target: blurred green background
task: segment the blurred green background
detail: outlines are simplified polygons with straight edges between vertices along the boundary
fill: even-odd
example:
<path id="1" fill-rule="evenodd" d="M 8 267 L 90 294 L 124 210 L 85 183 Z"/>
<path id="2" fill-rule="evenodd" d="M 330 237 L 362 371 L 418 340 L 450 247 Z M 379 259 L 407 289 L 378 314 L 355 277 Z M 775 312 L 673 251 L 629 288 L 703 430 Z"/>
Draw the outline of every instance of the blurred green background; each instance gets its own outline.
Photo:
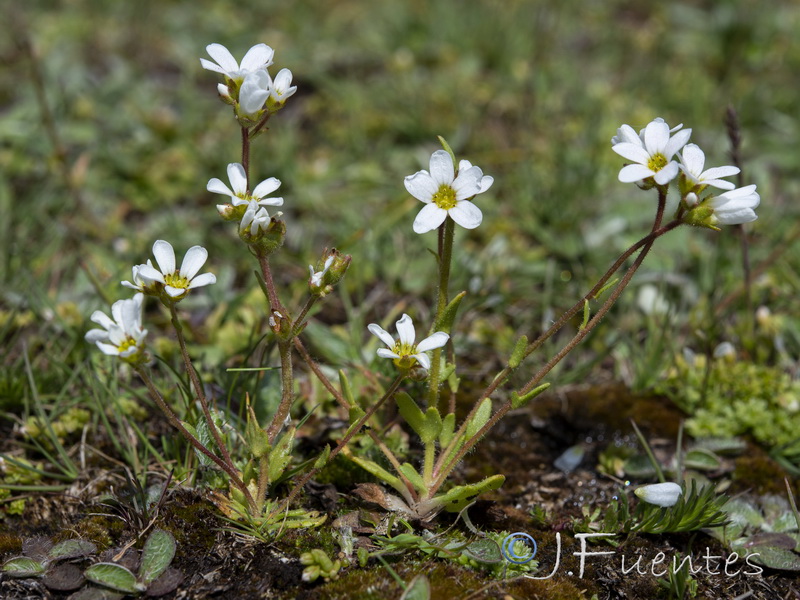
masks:
<path id="1" fill-rule="evenodd" d="M 148 259 L 153 240 L 168 239 L 180 257 L 191 244 L 206 245 L 219 282 L 181 304 L 195 316 L 193 336 L 209 366 L 230 359 L 263 331 L 263 301 L 252 295 L 255 264 L 235 235 L 235 226 L 220 221 L 214 208 L 219 199 L 204 190 L 209 177 L 225 178 L 225 164 L 239 160 L 239 133 L 230 110 L 216 97 L 217 76 L 199 67 L 207 43 L 223 43 L 239 59 L 251 45 L 264 41 L 276 50 L 272 71 L 291 68 L 298 91 L 252 148 L 252 178 L 279 177 L 289 233 L 284 252 L 273 261 L 288 304 L 303 300 L 308 263 L 315 263 L 325 245 L 353 254 L 353 264 L 342 288 L 318 316 L 332 328 L 310 332 L 320 355 L 332 362 L 360 361 L 366 323 L 404 309 L 426 324 L 434 297 L 436 235 L 416 236 L 410 227 L 421 204 L 404 191 L 403 177 L 425 167 L 438 135 L 446 137 L 457 153 L 496 178 L 492 190 L 478 198 L 485 222 L 477 231 L 457 230 L 453 289 L 470 289 L 459 350 L 484 378 L 495 352 L 509 349 L 516 333 L 534 332 L 572 303 L 622 250 L 646 233 L 653 217 L 656 195 L 616 181 L 621 162 L 608 142 L 623 122 L 640 129 L 656 116 L 693 129 L 692 140 L 706 150 L 708 167 L 729 163 L 724 114 L 729 104 L 737 110 L 742 128 L 745 183 L 758 183 L 763 203 L 752 231 L 752 259 L 756 265 L 790 232 L 797 213 L 800 163 L 798 94 L 800 5 L 796 2 L 473 1 L 210 2 L 69 0 L 7 3 L 0 45 L 0 300 L 5 367 L 17 365 L 23 343 L 42 352 L 37 365 L 55 353 L 69 364 L 90 351 L 82 340 L 92 311 L 128 294 L 117 282 L 130 277 L 130 266 Z M 635 310 L 638 285 L 655 282 L 685 324 L 695 306 L 710 306 L 742 280 L 738 241 L 733 231 L 687 230 L 673 233 L 657 245 L 610 328 L 596 335 L 598 361 L 618 342 L 629 318 L 631 349 L 642 343 L 642 315 Z M 755 302 L 791 315 L 796 309 L 800 254 L 790 247 L 756 285 Z M 51 113 L 57 140 L 44 124 L 42 96 Z M 582 370 L 563 370 L 565 380 L 579 379 Z M 714 343 L 731 337 L 723 330 L 712 333 Z M 162 323 L 154 315 L 147 327 L 157 333 Z"/>

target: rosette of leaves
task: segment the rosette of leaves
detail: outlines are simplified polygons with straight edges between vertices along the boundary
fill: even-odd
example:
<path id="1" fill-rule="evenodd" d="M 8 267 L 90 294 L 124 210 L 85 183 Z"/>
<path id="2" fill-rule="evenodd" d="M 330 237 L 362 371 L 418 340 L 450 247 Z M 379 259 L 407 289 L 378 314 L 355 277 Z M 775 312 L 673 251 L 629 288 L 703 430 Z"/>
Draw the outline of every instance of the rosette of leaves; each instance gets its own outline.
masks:
<path id="1" fill-rule="evenodd" d="M 723 508 L 730 520 L 726 526 L 710 530 L 711 535 L 718 539 L 741 556 L 752 555 L 749 560 L 756 564 L 775 569 L 796 572 L 800 571 L 800 534 L 796 517 L 790 505 L 783 497 L 775 495 L 766 495 L 761 497 L 751 498 L 740 497 L 732 500 Z"/>
<path id="2" fill-rule="evenodd" d="M 88 588 L 73 596 L 70 600 L 88 600 L 121 598 L 125 595 L 145 595 L 153 597 L 162 596 L 175 590 L 183 579 L 182 572 L 169 567 L 176 553 L 176 542 L 171 533 L 157 528 L 150 535 L 146 541 L 140 557 L 128 555 L 120 562 L 100 562 L 89 567 L 83 574 L 89 581 L 119 593 L 110 595 L 106 589 Z"/>
<path id="3" fill-rule="evenodd" d="M 642 533 L 657 534 L 695 531 L 710 527 L 720 527 L 728 521 L 728 514 L 722 509 L 728 500 L 727 496 L 715 493 L 715 486 L 709 483 L 698 488 L 696 481 L 692 480 L 689 487 L 672 507 L 662 507 L 640 501 L 634 510 L 630 510 L 627 496 L 622 492 L 619 499 L 612 500 L 607 510 L 603 512 L 598 507 L 593 511 L 584 506 L 584 518 L 574 522 L 575 532 L 634 533 Z M 603 539 L 615 547 L 618 543 L 611 538 Z"/>
<path id="4" fill-rule="evenodd" d="M 24 540 L 22 546 L 23 556 L 13 557 L 4 563 L 1 570 L 8 577 L 18 578 L 41 577 L 44 585 L 50 589 L 58 591 L 69 591 L 77 589 L 84 583 L 84 578 L 79 568 L 71 563 L 64 563 L 63 561 L 85 558 L 97 551 L 95 545 L 88 541 L 77 539 L 66 540 L 54 545 L 52 541 L 46 538 L 32 538 Z"/>

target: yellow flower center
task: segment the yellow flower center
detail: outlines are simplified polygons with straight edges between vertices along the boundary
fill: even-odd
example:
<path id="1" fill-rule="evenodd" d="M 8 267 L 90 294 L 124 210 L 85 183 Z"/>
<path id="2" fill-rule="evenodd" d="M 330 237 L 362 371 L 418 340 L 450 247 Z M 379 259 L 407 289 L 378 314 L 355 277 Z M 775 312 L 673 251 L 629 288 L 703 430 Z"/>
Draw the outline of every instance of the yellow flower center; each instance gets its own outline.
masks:
<path id="1" fill-rule="evenodd" d="M 668 164 L 668 162 L 665 156 L 659 153 L 657 153 L 651 157 L 648 161 L 647 166 L 654 172 L 658 172 Z"/>
<path id="2" fill-rule="evenodd" d="M 393 360 L 394 364 L 401 369 L 410 369 L 418 361 L 413 356 L 416 352 L 416 346 L 409 346 L 398 341 L 391 350 L 401 357 Z"/>
<path id="3" fill-rule="evenodd" d="M 189 280 L 185 277 L 181 276 L 179 272 L 175 272 L 164 276 L 166 286 L 167 285 L 179 289 L 187 289 L 189 285 Z"/>
<path id="4" fill-rule="evenodd" d="M 433 203 L 440 208 L 445 210 L 449 210 L 455 207 L 457 203 L 456 198 L 456 192 L 450 185 L 442 184 L 432 198 Z"/>
<path id="5" fill-rule="evenodd" d="M 129 337 L 118 346 L 118 349 L 120 353 L 124 352 L 128 349 L 136 345 L 136 341 L 134 339 Z"/>

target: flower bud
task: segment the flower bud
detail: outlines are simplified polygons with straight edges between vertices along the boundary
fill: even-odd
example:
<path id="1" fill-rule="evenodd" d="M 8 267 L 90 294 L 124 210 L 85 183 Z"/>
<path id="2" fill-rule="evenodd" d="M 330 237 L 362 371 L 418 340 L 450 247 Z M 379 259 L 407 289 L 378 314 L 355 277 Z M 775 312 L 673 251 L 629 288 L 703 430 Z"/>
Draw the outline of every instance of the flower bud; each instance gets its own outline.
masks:
<path id="1" fill-rule="evenodd" d="M 265 227 L 262 225 L 257 228 L 254 234 L 250 225 L 240 226 L 239 235 L 242 240 L 251 247 L 257 256 L 268 256 L 277 250 L 283 245 L 286 234 L 286 227 L 285 223 L 277 218 L 282 214 L 278 213 L 271 218 Z"/>
<path id="2" fill-rule="evenodd" d="M 652 484 L 639 487 L 634 493 L 643 501 L 657 506 L 668 507 L 675 505 L 682 494 L 682 488 L 676 483 L 668 482 L 666 483 Z"/>

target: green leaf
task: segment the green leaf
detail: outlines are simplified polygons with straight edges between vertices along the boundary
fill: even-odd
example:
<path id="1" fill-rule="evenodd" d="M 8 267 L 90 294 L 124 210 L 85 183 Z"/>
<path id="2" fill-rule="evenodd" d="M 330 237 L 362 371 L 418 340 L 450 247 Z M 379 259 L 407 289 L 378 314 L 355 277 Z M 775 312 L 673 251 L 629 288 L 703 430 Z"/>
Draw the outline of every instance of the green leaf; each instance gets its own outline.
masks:
<path id="1" fill-rule="evenodd" d="M 406 392 L 400 392 L 395 395 L 395 399 L 400 413 L 403 418 L 417 435 L 422 436 L 422 432 L 425 426 L 426 417 L 413 399 Z"/>
<path id="2" fill-rule="evenodd" d="M 375 462 L 352 455 L 352 453 L 343 449 L 343 454 L 350 460 L 355 463 L 368 472 L 386 483 L 402 493 L 406 493 L 407 489 L 401 480 L 397 477 L 391 474 Z"/>
<path id="3" fill-rule="evenodd" d="M 285 432 L 269 454 L 268 481 L 271 483 L 277 480 L 281 475 L 290 462 L 292 457 L 291 451 L 295 435 L 296 428 L 292 427 Z"/>
<path id="4" fill-rule="evenodd" d="M 434 332 L 438 332 L 451 333 L 456 316 L 461 302 L 468 292 L 462 291 L 451 300 L 445 308 L 440 317 L 434 324 L 433 329 Z"/>
<path id="5" fill-rule="evenodd" d="M 330 446 L 325 445 L 325 448 L 315 461 L 313 468 L 317 469 L 321 469 L 327 462 L 330 456 L 331 450 Z"/>
<path id="6" fill-rule="evenodd" d="M 260 426 L 256 415 L 248 399 L 246 403 L 247 407 L 247 418 L 245 430 L 245 441 L 250 452 L 254 458 L 260 458 L 268 453 L 271 448 L 267 432 Z"/>
<path id="7" fill-rule="evenodd" d="M 444 137 L 440 136 L 436 136 L 442 147 L 450 156 L 453 162 L 454 169 L 457 169 L 458 167 L 454 153 L 451 147 Z"/>
<path id="8" fill-rule="evenodd" d="M 442 427 L 439 436 L 439 443 L 441 448 L 446 448 L 452 441 L 455 429 L 455 421 L 456 417 L 455 413 L 448 413 L 444 418 L 442 422 Z"/>
<path id="9" fill-rule="evenodd" d="M 524 406 L 534 398 L 550 387 L 551 383 L 543 383 L 520 397 L 516 392 L 512 392 L 511 400 L 513 409 L 517 409 Z"/>
<path id="10" fill-rule="evenodd" d="M 467 545 L 463 552 L 473 559 L 483 563 L 495 564 L 503 562 L 504 559 L 500 547 L 497 542 L 489 538 L 481 538 Z"/>
<path id="11" fill-rule="evenodd" d="M 710 451 L 702 448 L 695 448 L 687 452 L 684 459 L 685 466 L 693 469 L 702 470 L 707 470 L 712 471 L 717 469 L 721 466 L 721 462 L 720 458 Z"/>
<path id="12" fill-rule="evenodd" d="M 400 470 L 417 490 L 424 494 L 427 490 L 427 488 L 422 477 L 412 465 L 406 462 L 401 465 Z"/>
<path id="13" fill-rule="evenodd" d="M 756 563 L 770 568 L 787 571 L 800 571 L 800 556 L 788 550 L 772 546 L 757 546 L 747 547 L 747 550 L 750 554 L 749 559 Z M 758 554 L 758 556 L 753 555 Z"/>
<path id="14" fill-rule="evenodd" d="M 96 563 L 88 568 L 83 575 L 90 581 L 113 589 L 131 594 L 137 594 L 143 591 L 147 588 L 140 584 L 133 573 L 126 568 L 114 563 Z"/>
<path id="15" fill-rule="evenodd" d="M 57 560 L 88 556 L 96 551 L 96 546 L 89 541 L 77 539 L 70 539 L 59 543 L 52 547 L 48 553 L 48 557 L 52 560 Z"/>
<path id="16" fill-rule="evenodd" d="M 351 407 L 357 406 L 352 390 L 351 386 L 347 377 L 343 370 L 339 370 L 339 380 L 342 393 L 345 399 Z"/>
<path id="17" fill-rule="evenodd" d="M 350 406 L 348 418 L 351 426 L 356 424 L 366 413 L 362 408 L 355 404 Z"/>
<path id="18" fill-rule="evenodd" d="M 478 496 L 479 494 L 497 489 L 502 485 L 505 480 L 505 476 L 498 474 L 487 478 L 477 483 L 454 487 L 444 494 L 433 498 L 431 501 L 434 505 L 442 506 L 449 512 L 457 512 L 461 510 Z"/>
<path id="19" fill-rule="evenodd" d="M 525 356 L 525 351 L 528 345 L 528 339 L 526 335 L 522 335 L 517 341 L 508 362 L 508 366 L 512 369 L 516 369 L 521 363 Z"/>
<path id="20" fill-rule="evenodd" d="M 421 439 L 424 444 L 432 444 L 438 438 L 443 426 L 441 415 L 436 407 L 429 407 L 425 414 L 425 419 L 423 428 L 419 433 Z"/>
<path id="21" fill-rule="evenodd" d="M 171 533 L 161 529 L 156 529 L 148 538 L 144 545 L 139 572 L 139 579 L 147 586 L 167 570 L 174 557 L 176 550 L 176 543 L 174 538 Z"/>
<path id="22" fill-rule="evenodd" d="M 5 562 L 2 567 L 2 572 L 11 577 L 20 578 L 35 577 L 45 573 L 45 566 L 40 562 L 27 557 L 15 557 Z"/>
<path id="23" fill-rule="evenodd" d="M 400 600 L 430 600 L 431 594 L 430 582 L 424 574 L 419 574 L 412 579 L 409 583 Z"/>
<path id="24" fill-rule="evenodd" d="M 491 415 L 492 403 L 490 398 L 486 398 L 482 402 L 475 414 L 467 426 L 465 436 L 467 440 L 473 438 L 477 433 L 488 421 Z"/>

